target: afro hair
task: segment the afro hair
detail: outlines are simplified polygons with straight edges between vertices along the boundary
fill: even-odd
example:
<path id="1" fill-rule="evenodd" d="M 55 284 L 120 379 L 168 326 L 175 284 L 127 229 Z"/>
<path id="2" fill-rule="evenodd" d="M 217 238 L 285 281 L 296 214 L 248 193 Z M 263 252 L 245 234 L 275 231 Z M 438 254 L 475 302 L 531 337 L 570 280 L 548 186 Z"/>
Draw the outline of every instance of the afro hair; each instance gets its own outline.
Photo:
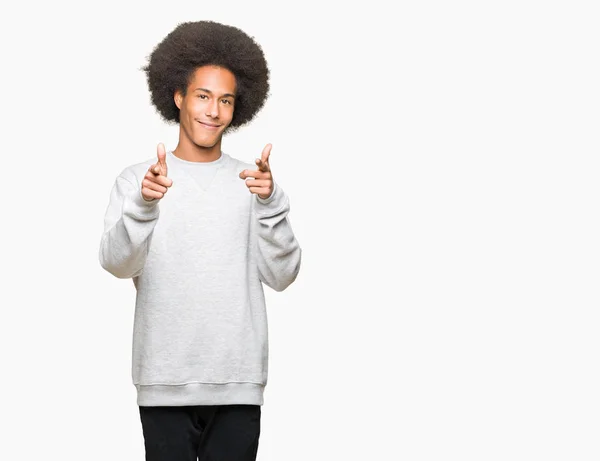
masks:
<path id="1" fill-rule="evenodd" d="M 141 69 L 146 72 L 152 103 L 165 121 L 179 123 L 179 110 L 174 101 L 175 90 L 180 90 L 185 96 L 190 79 L 197 68 L 206 65 L 213 65 L 225 68 L 232 72 L 236 79 L 236 98 L 233 118 L 225 132 L 230 132 L 251 121 L 263 106 L 269 94 L 269 71 L 262 48 L 254 39 L 238 28 L 211 21 L 182 22 L 156 46 L 149 57 L 148 64 Z"/>

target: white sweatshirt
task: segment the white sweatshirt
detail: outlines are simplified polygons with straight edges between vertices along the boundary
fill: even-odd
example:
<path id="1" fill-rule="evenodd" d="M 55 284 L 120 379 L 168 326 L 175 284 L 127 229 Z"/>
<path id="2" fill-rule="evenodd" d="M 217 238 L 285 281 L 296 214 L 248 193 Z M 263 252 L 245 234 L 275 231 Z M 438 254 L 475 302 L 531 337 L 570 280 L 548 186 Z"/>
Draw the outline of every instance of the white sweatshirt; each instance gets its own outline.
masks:
<path id="1" fill-rule="evenodd" d="M 277 291 L 282 291 L 294 281 L 300 269 L 301 249 L 294 235 L 287 216 L 290 209 L 289 200 L 276 182 L 272 195 L 264 201 L 250 191 L 238 174 L 245 169 L 255 170 L 256 166 L 233 158 L 223 152 L 216 171 L 203 188 L 183 161 L 168 151 L 166 161 L 173 184 L 162 199 L 148 202 L 141 197 L 141 181 L 156 157 L 125 168 L 116 179 L 106 213 L 99 254 L 101 266 L 118 278 L 133 278 L 137 291 L 133 332 L 132 377 L 137 390 L 137 404 L 147 406 L 215 405 L 224 404 L 263 404 L 263 394 L 268 374 L 268 332 L 263 283 Z"/>

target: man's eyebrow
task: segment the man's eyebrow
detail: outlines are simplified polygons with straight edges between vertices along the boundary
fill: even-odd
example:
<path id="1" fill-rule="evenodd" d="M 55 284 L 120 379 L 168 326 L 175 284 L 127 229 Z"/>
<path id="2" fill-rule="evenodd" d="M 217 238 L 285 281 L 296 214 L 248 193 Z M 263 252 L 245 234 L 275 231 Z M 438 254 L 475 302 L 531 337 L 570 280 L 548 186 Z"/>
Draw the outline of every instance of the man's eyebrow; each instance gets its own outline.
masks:
<path id="1" fill-rule="evenodd" d="M 213 92 L 207 89 L 203 88 L 196 88 L 194 91 L 200 90 L 206 92 L 210 94 L 213 94 Z M 234 94 L 226 93 L 221 97 L 230 97 L 235 98 L 235 96 Z"/>

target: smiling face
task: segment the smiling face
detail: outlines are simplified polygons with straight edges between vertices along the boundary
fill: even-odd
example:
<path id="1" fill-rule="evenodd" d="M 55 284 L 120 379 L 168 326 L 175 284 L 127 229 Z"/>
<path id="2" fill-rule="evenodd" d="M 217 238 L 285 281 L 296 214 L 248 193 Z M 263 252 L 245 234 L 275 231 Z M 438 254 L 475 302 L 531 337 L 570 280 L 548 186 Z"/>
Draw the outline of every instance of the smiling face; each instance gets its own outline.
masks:
<path id="1" fill-rule="evenodd" d="M 232 120 L 235 102 L 236 80 L 234 74 L 225 68 L 210 65 L 201 67 L 196 70 L 190 79 L 185 97 L 180 91 L 176 91 L 174 96 L 175 102 L 180 111 L 180 143 L 188 144 L 190 148 L 214 150 L 220 151 L 220 144 L 223 133 Z"/>

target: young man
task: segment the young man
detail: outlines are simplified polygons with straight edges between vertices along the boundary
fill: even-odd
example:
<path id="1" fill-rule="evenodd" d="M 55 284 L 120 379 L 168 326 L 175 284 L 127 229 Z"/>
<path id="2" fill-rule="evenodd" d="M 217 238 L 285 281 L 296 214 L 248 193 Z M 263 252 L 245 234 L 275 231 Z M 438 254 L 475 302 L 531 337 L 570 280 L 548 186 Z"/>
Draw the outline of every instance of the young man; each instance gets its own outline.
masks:
<path id="1" fill-rule="evenodd" d="M 154 50 L 145 69 L 153 103 L 165 120 L 179 123 L 179 143 L 171 152 L 159 143 L 156 157 L 128 167 L 118 175 L 110 197 L 99 253 L 101 266 L 118 278 L 132 278 L 137 290 L 133 337 L 132 375 L 137 394 L 147 460 L 160 461 L 216 460 L 243 461 L 256 459 L 260 429 L 261 406 L 268 373 L 267 317 L 262 283 L 279 292 L 295 281 L 301 263 L 301 250 L 287 218 L 290 207 L 286 194 L 273 179 L 270 163 L 271 144 L 267 144 L 255 166 L 236 159 L 221 151 L 222 135 L 251 121 L 267 99 L 269 73 L 261 47 L 240 29 L 208 21 L 179 24 Z"/>

